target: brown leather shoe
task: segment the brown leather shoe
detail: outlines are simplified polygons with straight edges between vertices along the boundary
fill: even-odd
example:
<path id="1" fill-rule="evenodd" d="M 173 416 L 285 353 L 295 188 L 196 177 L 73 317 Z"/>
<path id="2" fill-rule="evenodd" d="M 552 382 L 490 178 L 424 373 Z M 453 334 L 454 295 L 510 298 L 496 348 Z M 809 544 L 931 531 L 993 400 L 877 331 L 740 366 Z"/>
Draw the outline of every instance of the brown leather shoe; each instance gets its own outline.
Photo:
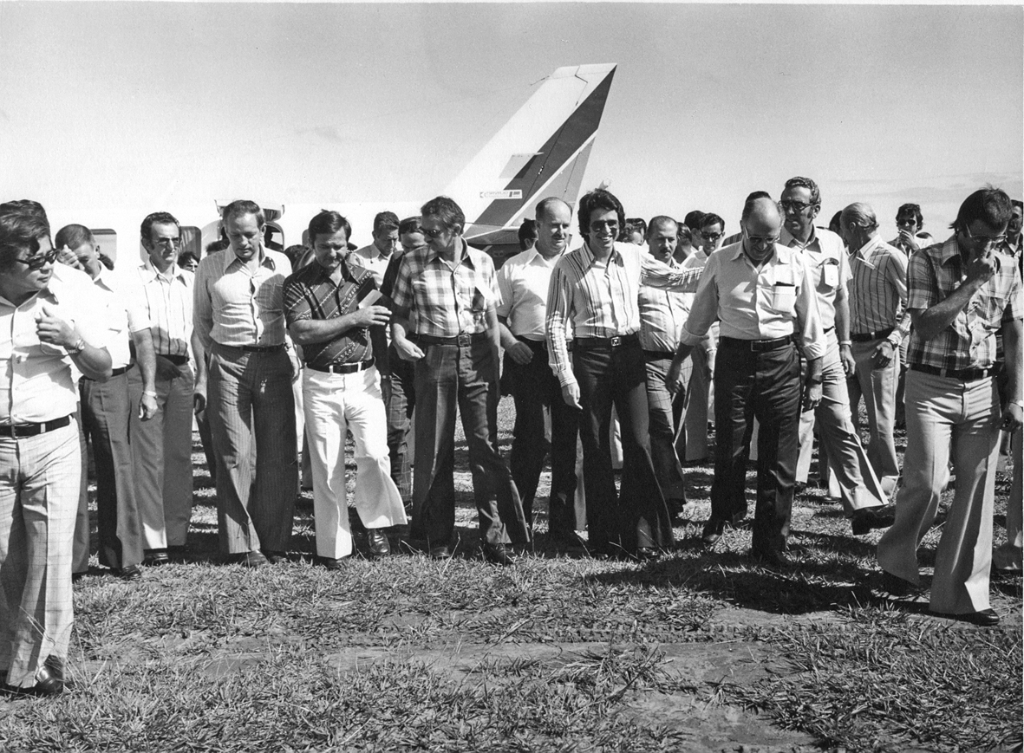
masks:
<path id="1" fill-rule="evenodd" d="M 267 559 L 260 551 L 252 551 L 232 555 L 228 558 L 228 562 L 232 564 L 239 564 L 246 568 L 255 568 L 269 564 Z"/>

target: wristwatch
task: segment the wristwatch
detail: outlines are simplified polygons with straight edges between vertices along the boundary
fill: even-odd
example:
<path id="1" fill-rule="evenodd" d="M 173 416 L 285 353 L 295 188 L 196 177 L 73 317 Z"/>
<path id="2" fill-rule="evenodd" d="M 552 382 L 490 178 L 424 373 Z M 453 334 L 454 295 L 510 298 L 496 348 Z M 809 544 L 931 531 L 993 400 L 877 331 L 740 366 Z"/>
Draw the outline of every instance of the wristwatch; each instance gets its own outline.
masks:
<path id="1" fill-rule="evenodd" d="M 86 347 L 86 343 L 80 335 L 71 347 L 66 347 L 66 350 L 69 355 L 77 355 L 81 353 Z"/>

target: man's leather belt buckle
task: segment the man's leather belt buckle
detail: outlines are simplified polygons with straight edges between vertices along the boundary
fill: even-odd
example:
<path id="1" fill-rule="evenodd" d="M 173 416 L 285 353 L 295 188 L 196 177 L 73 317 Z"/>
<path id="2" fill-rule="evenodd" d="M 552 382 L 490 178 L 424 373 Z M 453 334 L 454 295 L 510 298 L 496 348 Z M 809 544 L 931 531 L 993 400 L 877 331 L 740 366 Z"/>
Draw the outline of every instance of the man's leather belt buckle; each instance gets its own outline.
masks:
<path id="1" fill-rule="evenodd" d="M 871 341 L 885 338 L 893 332 L 894 328 L 890 327 L 890 328 L 878 331 L 851 334 L 850 339 L 854 342 L 869 342 Z"/>
<path id="2" fill-rule="evenodd" d="M 621 346 L 622 342 L 622 336 L 614 336 L 609 339 L 609 343 L 610 347 L 615 348 Z"/>
<path id="3" fill-rule="evenodd" d="M 964 382 L 970 382 L 980 380 L 991 376 L 995 376 L 999 373 L 1000 369 L 998 365 L 988 368 L 945 369 L 922 364 L 910 364 L 909 369 L 946 378 L 950 378 L 957 379 Z"/>
<path id="4" fill-rule="evenodd" d="M 0 436 L 14 438 L 13 439 L 31 437 L 67 426 L 70 422 L 70 416 L 65 416 L 46 422 L 4 425 L 0 425 Z"/>
<path id="5" fill-rule="evenodd" d="M 319 366 L 311 364 L 307 364 L 308 367 L 316 371 L 327 373 L 340 374 L 349 374 L 363 371 L 374 365 L 374 359 L 371 358 L 363 361 L 354 363 L 332 364 L 325 366 Z"/>
<path id="6" fill-rule="evenodd" d="M 792 343 L 793 341 L 791 336 L 772 339 L 750 340 L 726 337 L 720 337 L 720 345 L 727 347 L 732 347 L 757 352 L 771 351 Z"/>
<path id="7" fill-rule="evenodd" d="M 471 345 L 473 340 L 473 335 L 469 333 L 459 333 L 455 338 L 455 343 L 460 347 L 466 347 Z"/>
<path id="8" fill-rule="evenodd" d="M 267 353 L 279 351 L 284 348 L 284 344 L 280 344 L 278 345 L 268 345 L 264 346 L 256 345 L 244 345 L 240 346 L 241 350 L 246 352 L 261 353 Z"/>

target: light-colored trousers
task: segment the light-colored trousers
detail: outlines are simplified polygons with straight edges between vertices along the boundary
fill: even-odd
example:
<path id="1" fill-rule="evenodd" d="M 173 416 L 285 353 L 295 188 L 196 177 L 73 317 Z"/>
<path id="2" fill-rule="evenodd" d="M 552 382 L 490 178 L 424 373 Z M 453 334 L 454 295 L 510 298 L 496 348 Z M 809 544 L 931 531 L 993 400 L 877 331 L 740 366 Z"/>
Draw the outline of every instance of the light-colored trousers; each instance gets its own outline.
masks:
<path id="1" fill-rule="evenodd" d="M 709 416 L 714 417 L 714 402 L 713 381 L 718 341 L 718 328 L 717 323 L 709 330 L 708 337 L 696 345 L 691 352 L 692 369 L 686 389 L 684 425 L 686 454 L 685 461 L 696 461 L 706 459 L 709 453 L 707 442 Z"/>
<path id="2" fill-rule="evenodd" d="M 845 373 L 839 355 L 839 347 L 833 330 L 827 334 L 828 346 L 822 362 L 822 399 L 815 411 L 802 412 L 800 422 L 800 458 L 796 479 L 806 481 L 814 433 L 814 425 L 817 420 L 821 439 L 828 456 L 828 464 L 839 484 L 841 501 L 847 516 L 857 510 L 884 505 L 888 499 L 873 469 L 853 424 Z"/>
<path id="3" fill-rule="evenodd" d="M 881 569 L 914 584 L 919 584 L 917 550 L 920 541 L 932 525 L 947 478 L 951 455 L 956 477 L 954 495 L 937 551 L 930 600 L 931 610 L 954 615 L 989 609 L 989 584 L 992 556 L 994 489 L 1001 411 L 995 379 L 987 378 L 968 383 L 912 370 L 907 373 L 906 390 L 907 448 L 904 458 L 904 483 L 897 494 L 895 524 L 882 536 L 877 551 Z"/>
<path id="4" fill-rule="evenodd" d="M 855 375 L 846 379 L 855 431 L 859 428 L 858 405 L 860 398 L 864 398 L 868 421 L 869 440 L 866 448 L 868 459 L 886 494 L 891 494 L 896 488 L 900 473 L 893 433 L 896 409 L 896 392 L 900 370 L 899 349 L 895 349 L 892 361 L 883 368 L 875 368 L 873 354 L 883 340 L 852 343 L 852 352 L 856 365 Z"/>
<path id="5" fill-rule="evenodd" d="M 17 439 L 0 436 L 0 667 L 9 668 L 6 682 L 17 687 L 30 687 L 36 683 L 36 674 L 50 655 L 66 658 L 73 621 L 73 608 L 71 575 L 73 538 L 81 474 L 81 454 L 76 423 L 72 421 L 68 426 L 32 437 Z"/>
<path id="6" fill-rule="evenodd" d="M 165 549 L 169 546 L 185 546 L 191 516 L 193 483 L 191 462 L 194 376 L 188 363 L 179 367 L 181 374 L 170 379 L 156 375 L 157 411 L 149 421 L 142 421 L 134 410 L 131 417 L 131 447 L 134 464 L 136 500 L 142 520 L 144 549 Z M 140 404 L 143 387 L 140 370 L 136 368 L 129 371 L 129 388 L 133 405 Z"/>
<path id="7" fill-rule="evenodd" d="M 1010 436 L 1013 464 L 1013 472 L 1006 514 L 1006 541 L 995 550 L 993 557 L 993 566 L 999 569 L 1020 573 L 1024 565 L 1024 519 L 1024 483 L 1022 483 L 1022 443 L 1022 433 L 1020 428 Z"/>
<path id="8" fill-rule="evenodd" d="M 334 559 L 350 555 L 353 550 L 345 483 L 345 450 L 346 432 L 350 429 L 354 439 L 356 474 L 353 501 L 364 527 L 372 529 L 407 523 L 401 496 L 390 474 L 390 457 L 387 442 L 387 421 L 376 367 L 349 374 L 333 374 L 316 371 L 307 367 L 304 371 L 302 384 L 305 421 L 311 459 L 317 555 Z"/>

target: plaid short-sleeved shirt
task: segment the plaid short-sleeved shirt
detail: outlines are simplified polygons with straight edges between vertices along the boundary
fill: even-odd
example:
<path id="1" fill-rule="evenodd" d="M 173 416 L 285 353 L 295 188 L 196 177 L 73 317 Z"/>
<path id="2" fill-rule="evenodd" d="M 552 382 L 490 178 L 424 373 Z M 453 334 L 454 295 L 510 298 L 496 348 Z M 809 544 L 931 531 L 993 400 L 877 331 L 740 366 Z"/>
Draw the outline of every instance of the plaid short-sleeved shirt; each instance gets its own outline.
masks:
<path id="1" fill-rule="evenodd" d="M 946 329 L 930 340 L 924 340 L 916 329 L 912 330 L 907 363 L 945 369 L 990 368 L 996 360 L 996 335 L 1004 322 L 1022 318 L 1021 276 L 1013 258 L 997 252 L 1000 268 L 974 295 L 969 303 Z M 911 256 L 908 272 L 909 301 L 907 309 L 923 311 L 939 303 L 959 288 L 965 278 L 965 267 L 955 235 L 943 243 L 924 248 Z"/>
<path id="2" fill-rule="evenodd" d="M 476 334 L 487 330 L 486 311 L 499 299 L 493 261 L 486 253 L 470 247 L 462 240 L 463 250 L 460 261 L 450 264 L 430 247 L 406 253 L 403 257 L 391 297 L 398 308 L 410 308 L 409 319 L 412 333 L 434 337 L 452 337 L 462 334 Z"/>

